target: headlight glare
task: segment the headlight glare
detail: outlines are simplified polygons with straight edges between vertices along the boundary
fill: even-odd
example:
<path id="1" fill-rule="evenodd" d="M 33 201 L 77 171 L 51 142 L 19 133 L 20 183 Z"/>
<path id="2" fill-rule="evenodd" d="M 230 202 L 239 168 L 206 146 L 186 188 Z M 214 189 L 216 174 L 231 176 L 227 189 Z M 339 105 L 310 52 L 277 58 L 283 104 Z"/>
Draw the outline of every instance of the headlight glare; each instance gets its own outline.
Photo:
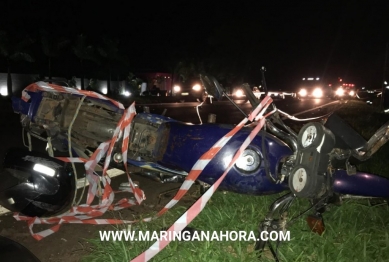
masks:
<path id="1" fill-rule="evenodd" d="M 198 84 L 196 84 L 191 88 L 195 91 L 200 91 L 201 90 L 201 86 Z"/>
<path id="2" fill-rule="evenodd" d="M 301 90 L 297 93 L 302 97 L 308 96 L 307 95 L 307 90 L 303 88 L 304 89 L 299 89 Z"/>
<path id="3" fill-rule="evenodd" d="M 320 98 L 323 97 L 323 90 L 320 88 L 315 88 L 313 91 L 312 96 L 316 98 Z"/>

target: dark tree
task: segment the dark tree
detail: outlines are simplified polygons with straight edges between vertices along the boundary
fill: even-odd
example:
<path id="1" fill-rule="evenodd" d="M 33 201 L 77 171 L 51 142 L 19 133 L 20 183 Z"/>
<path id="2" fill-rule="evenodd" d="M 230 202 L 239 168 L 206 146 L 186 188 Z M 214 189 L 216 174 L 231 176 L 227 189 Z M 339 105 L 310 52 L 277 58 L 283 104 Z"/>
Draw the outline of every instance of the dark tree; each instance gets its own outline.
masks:
<path id="1" fill-rule="evenodd" d="M 63 52 L 66 47 L 70 44 L 70 40 L 69 39 L 65 37 L 61 37 L 57 38 L 53 36 L 49 35 L 48 31 L 42 30 L 40 31 L 41 35 L 42 52 L 48 57 L 48 73 L 49 79 L 52 79 L 52 62 L 53 58 L 56 58 L 60 56 Z"/>
<path id="2" fill-rule="evenodd" d="M 88 60 L 93 62 L 98 63 L 98 60 L 95 48 L 91 45 L 87 45 L 87 37 L 81 34 L 77 38 L 74 45 L 73 46 L 73 53 L 76 55 L 80 62 L 81 68 L 81 73 L 80 71 L 81 77 L 81 89 L 84 90 L 84 81 L 85 75 L 84 77 L 85 71 L 85 65 L 84 61 Z"/>
<path id="3" fill-rule="evenodd" d="M 28 36 L 24 36 L 20 39 L 15 38 L 11 38 L 5 31 L 0 31 L 0 55 L 4 58 L 7 65 L 7 91 L 10 96 L 13 92 L 12 85 L 11 66 L 13 63 L 21 61 L 34 62 L 33 57 L 28 53 L 27 48 L 31 46 L 34 42 L 33 38 Z"/>
<path id="4" fill-rule="evenodd" d="M 111 80 L 112 70 L 113 66 L 117 63 L 121 63 L 126 64 L 126 59 L 120 54 L 119 49 L 119 41 L 115 39 L 110 39 L 104 38 L 102 44 L 97 48 L 98 52 L 100 55 L 100 59 L 101 61 L 106 67 L 108 75 L 107 80 L 107 94 L 110 95 L 112 94 L 111 85 Z"/>

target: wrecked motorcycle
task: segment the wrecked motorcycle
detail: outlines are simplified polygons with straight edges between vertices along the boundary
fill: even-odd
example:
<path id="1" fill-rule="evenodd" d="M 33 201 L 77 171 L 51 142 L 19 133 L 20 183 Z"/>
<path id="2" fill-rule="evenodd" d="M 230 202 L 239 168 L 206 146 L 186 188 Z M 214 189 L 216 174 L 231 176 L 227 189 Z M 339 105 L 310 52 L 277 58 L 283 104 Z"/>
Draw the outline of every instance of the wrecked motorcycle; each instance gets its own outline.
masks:
<path id="1" fill-rule="evenodd" d="M 389 139 L 389 122 L 384 125 L 367 141 L 362 137 L 336 114 L 327 115 L 323 121 L 312 121 L 305 124 L 297 134 L 284 122 L 281 116 L 292 117 L 280 110 L 268 99 L 269 105 L 263 113 L 267 116 L 264 120 L 264 128 L 251 140 L 219 186 L 223 190 L 252 195 L 266 195 L 289 191 L 271 205 L 264 221 L 260 223 L 259 231 L 285 230 L 285 214 L 295 197 L 307 199 L 311 204 L 310 210 L 314 215 L 310 221 L 313 229 L 320 233 L 321 229 L 316 226 L 327 205 L 342 196 L 389 198 L 389 180 L 380 176 L 356 171 L 354 163 L 367 160 Z M 47 142 L 49 155 L 54 156 L 53 152 L 60 152 L 88 159 L 100 144 L 112 138 L 115 128 L 122 117 L 124 109 L 119 107 L 116 102 L 89 91 L 82 93 L 64 87 L 60 89 L 50 84 L 40 82 L 33 84 L 25 90 L 22 99 L 13 97 L 13 107 L 15 112 L 20 114 L 22 125 L 29 135 Z M 193 168 L 207 151 L 236 126 L 216 123 L 208 123 L 196 125 L 180 122 L 165 116 L 147 113 L 137 113 L 130 125 L 129 137 L 126 160 L 124 159 L 122 144 L 123 134 L 119 134 L 112 149 L 112 159 L 114 164 L 119 165 L 124 161 L 132 166 L 141 167 L 146 175 L 164 182 L 183 182 Z M 66 210 L 70 205 L 76 189 L 71 167 L 56 159 L 43 154 L 31 152 L 31 145 L 29 151 L 11 150 L 6 156 L 2 174 L 3 188 L 0 192 L 0 204 L 9 209 L 30 216 L 50 217 Z M 258 123 L 241 111 L 247 121 L 243 124 L 240 130 L 226 140 L 224 144 L 203 167 L 195 179 L 205 186 L 214 184 L 226 169 L 236 153 Z M 201 76 L 204 89 L 215 99 L 221 99 L 228 96 L 215 78 L 208 76 Z M 245 93 L 252 106 L 253 111 L 261 105 L 260 101 L 253 93 L 249 87 L 245 86 Z M 260 250 L 264 249 L 266 242 L 258 241 L 255 247 Z"/>

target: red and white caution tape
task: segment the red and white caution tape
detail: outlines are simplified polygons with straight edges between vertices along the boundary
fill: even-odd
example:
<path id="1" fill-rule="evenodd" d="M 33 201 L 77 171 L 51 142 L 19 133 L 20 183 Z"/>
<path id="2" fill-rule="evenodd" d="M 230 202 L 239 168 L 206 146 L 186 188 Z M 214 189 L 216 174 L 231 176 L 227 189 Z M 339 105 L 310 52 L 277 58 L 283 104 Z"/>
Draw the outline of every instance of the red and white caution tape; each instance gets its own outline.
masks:
<path id="1" fill-rule="evenodd" d="M 202 211 L 208 201 L 217 189 L 230 170 L 242 154 L 245 149 L 252 141 L 262 128 L 265 122 L 265 118 L 263 115 L 266 110 L 273 100 L 267 96 L 262 101 L 260 105 L 252 112 L 248 118 L 246 118 L 237 126 L 221 139 L 195 163 L 187 178 L 174 198 L 159 213 L 163 213 L 176 204 L 178 201 L 187 191 L 188 186 L 190 187 L 198 176 L 210 161 L 231 138 L 235 134 L 239 131 L 248 120 L 259 120 L 259 122 L 246 139 L 236 153 L 225 171 L 219 179 L 208 189 L 204 195 L 197 200 L 167 231 L 170 232 L 180 232 Z M 130 262 L 145 262 L 151 259 L 170 243 L 171 240 L 163 238 L 154 243 L 151 247 Z M 193 177 L 189 178 L 190 174 Z"/>
<path id="2" fill-rule="evenodd" d="M 162 210 L 158 212 L 157 216 L 160 216 L 175 205 L 187 192 L 197 179 L 201 173 L 208 164 L 214 157 L 235 134 L 249 121 L 253 121 L 254 119 L 264 107 L 268 107 L 272 101 L 271 97 L 266 96 L 262 101 L 255 109 L 248 118 L 244 118 L 237 126 L 220 139 L 206 152 L 200 157 L 194 165 L 180 188 L 177 193 L 173 198 Z"/>
<path id="3" fill-rule="evenodd" d="M 31 98 L 28 92 L 46 91 L 47 92 L 58 92 L 72 94 L 77 95 L 81 95 L 98 99 L 110 101 L 112 104 L 121 109 L 124 109 L 124 106 L 119 102 L 109 98 L 105 96 L 92 91 L 80 90 L 68 87 L 65 87 L 44 82 L 40 81 L 29 85 L 22 92 L 22 100 L 26 101 L 26 102 Z"/>
<path id="4" fill-rule="evenodd" d="M 135 185 L 129 175 L 126 164 L 126 171 L 129 183 L 131 187 L 128 191 L 134 194 L 136 201 L 124 198 L 114 204 L 114 192 L 110 185 L 110 179 L 106 173 L 111 157 L 112 150 L 114 145 L 123 133 L 122 153 L 126 156 L 127 152 L 131 123 L 136 113 L 134 102 L 130 107 L 126 109 L 116 128 L 111 140 L 101 143 L 89 159 L 59 157 L 58 159 L 67 162 L 85 162 L 86 177 L 90 183 L 86 204 L 71 207 L 69 211 L 61 215 L 49 218 L 28 217 L 17 214 L 13 216 L 18 220 L 22 220 L 27 221 L 30 232 L 35 239 L 39 240 L 59 230 L 61 224 L 66 223 L 99 224 L 114 224 L 133 223 L 137 221 L 132 221 L 112 219 L 94 219 L 104 214 L 108 210 L 118 210 L 141 203 L 145 198 L 144 192 Z M 42 82 L 38 82 L 27 87 L 23 92 L 23 96 L 28 102 L 29 96 L 27 91 L 32 92 L 44 91 L 47 92 L 58 92 L 69 93 L 77 95 L 84 95 L 92 97 L 111 101 L 115 105 L 120 108 L 124 108 L 122 104 L 94 92 L 78 90 L 49 84 Z M 97 205 L 91 205 L 96 195 L 98 195 L 98 186 L 102 181 L 104 188 L 102 196 L 101 203 Z M 58 224 L 50 228 L 37 233 L 33 233 L 33 224 Z M 106 157 L 103 172 L 101 179 L 94 171 L 95 167 L 106 154 Z"/>
<path id="5" fill-rule="evenodd" d="M 18 220 L 27 220 L 30 231 L 34 238 L 39 240 L 59 230 L 61 224 L 66 223 L 99 224 L 113 224 L 134 223 L 139 221 L 134 221 L 111 219 L 94 219 L 102 215 L 108 210 L 117 210 L 141 203 L 145 198 L 144 192 L 137 187 L 130 178 L 126 162 L 124 163 L 130 186 L 129 192 L 134 194 L 136 201 L 129 199 L 122 199 L 113 205 L 114 193 L 110 185 L 110 180 L 106 173 L 111 157 L 113 146 L 122 132 L 123 136 L 122 151 L 123 159 L 127 159 L 127 153 L 131 123 L 136 113 L 134 104 L 132 104 L 124 113 L 117 126 L 111 140 L 100 144 L 89 160 L 78 158 L 58 158 L 67 162 L 85 162 L 86 175 L 90 185 L 86 204 L 73 207 L 65 214 L 55 217 L 45 219 L 27 217 L 16 214 L 15 217 Z M 153 217 L 145 218 L 141 220 L 146 221 L 150 221 L 162 215 L 175 205 L 187 192 L 207 165 L 214 157 L 241 128 L 249 121 L 259 121 L 258 125 L 254 128 L 235 155 L 228 167 L 222 175 L 198 201 L 170 227 L 168 231 L 172 231 L 179 232 L 184 228 L 199 214 L 244 150 L 250 143 L 264 125 L 265 119 L 264 113 L 273 100 L 267 96 L 262 101 L 254 110 L 249 117 L 244 119 L 233 129 L 220 139 L 205 153 L 200 158 L 194 165 L 177 193 L 169 203 Z M 49 84 L 43 82 L 39 82 L 29 86 L 24 90 L 22 95 L 23 100 L 28 101 L 30 97 L 27 91 L 34 92 L 40 91 L 69 93 L 77 95 L 83 95 L 91 97 L 110 101 L 119 108 L 124 109 L 122 104 L 94 92 L 78 90 Z M 98 192 L 99 177 L 94 173 L 95 165 L 107 154 L 104 165 L 102 180 L 104 187 L 104 191 L 101 204 L 97 205 L 91 205 Z M 168 241 L 160 240 L 147 250 L 132 261 L 147 261 L 153 257 L 169 243 Z M 58 224 L 48 229 L 35 234 L 32 230 L 33 224 Z"/>

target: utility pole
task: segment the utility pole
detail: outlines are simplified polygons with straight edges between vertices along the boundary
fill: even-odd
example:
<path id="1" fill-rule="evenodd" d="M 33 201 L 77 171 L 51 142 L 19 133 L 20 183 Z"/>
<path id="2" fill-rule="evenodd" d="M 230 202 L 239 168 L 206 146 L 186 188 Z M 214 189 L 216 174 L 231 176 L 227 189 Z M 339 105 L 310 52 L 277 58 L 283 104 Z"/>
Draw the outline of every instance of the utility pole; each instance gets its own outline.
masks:
<path id="1" fill-rule="evenodd" d="M 382 110 L 386 109 L 384 107 L 384 100 L 385 94 L 386 84 L 385 84 L 387 79 L 386 78 L 387 67 L 388 49 L 388 43 L 386 43 L 385 58 L 384 63 L 383 74 L 382 85 L 381 100 L 380 105 L 380 109 Z"/>

